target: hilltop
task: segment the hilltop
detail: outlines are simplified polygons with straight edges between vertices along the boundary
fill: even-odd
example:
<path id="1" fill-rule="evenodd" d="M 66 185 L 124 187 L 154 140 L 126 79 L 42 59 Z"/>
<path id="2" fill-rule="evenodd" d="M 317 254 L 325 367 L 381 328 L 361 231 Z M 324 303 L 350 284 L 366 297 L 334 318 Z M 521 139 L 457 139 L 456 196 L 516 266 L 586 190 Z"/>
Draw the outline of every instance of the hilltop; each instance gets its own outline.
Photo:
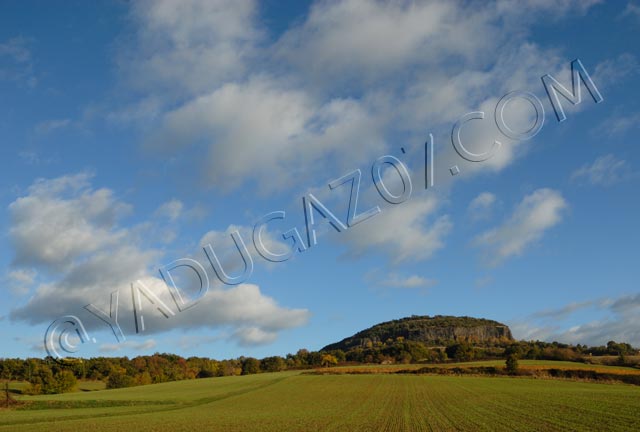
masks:
<path id="1" fill-rule="evenodd" d="M 512 335 L 508 326 L 499 322 L 482 318 L 447 316 L 417 316 L 413 316 L 381 323 L 359 332 L 338 342 L 325 346 L 322 351 L 342 350 L 346 352 L 358 348 L 366 348 L 390 341 L 402 340 L 418 342 L 428 346 L 447 346 L 454 343 L 467 342 L 480 346 L 513 341 Z"/>

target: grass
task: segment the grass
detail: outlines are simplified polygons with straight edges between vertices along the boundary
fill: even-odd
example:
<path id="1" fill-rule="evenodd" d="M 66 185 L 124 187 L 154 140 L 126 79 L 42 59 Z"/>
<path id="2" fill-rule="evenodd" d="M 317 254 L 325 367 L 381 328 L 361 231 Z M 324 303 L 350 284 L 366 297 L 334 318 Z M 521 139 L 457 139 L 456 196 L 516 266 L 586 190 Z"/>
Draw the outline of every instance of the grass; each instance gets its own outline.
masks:
<path id="1" fill-rule="evenodd" d="M 128 430 L 145 431 L 288 431 L 311 430 L 334 431 L 413 431 L 487 431 L 491 430 L 550 431 L 582 430 L 623 431 L 634 430 L 640 420 L 640 387 L 636 386 L 497 377 L 368 374 L 364 375 L 303 375 L 296 372 L 193 380 L 116 390 L 71 393 L 51 396 L 19 397 L 30 403 L 21 410 L 0 410 L 0 431 L 71 431 L 90 430 L 95 432 Z"/>
<path id="2" fill-rule="evenodd" d="M 331 373 L 341 372 L 345 373 L 358 372 L 394 373 L 400 370 L 413 370 L 425 367 L 460 368 L 479 367 L 492 367 L 505 368 L 505 360 L 488 360 L 484 361 L 479 361 L 437 364 L 402 364 L 386 365 L 382 366 L 378 365 L 361 365 L 330 368 Z M 542 360 L 518 360 L 519 368 L 525 370 L 546 370 L 555 368 L 560 369 L 569 369 L 592 370 L 597 372 L 632 375 L 640 375 L 640 369 L 620 366 L 610 366 L 598 364 L 587 364 L 579 362 L 556 361 Z"/>
<path id="3" fill-rule="evenodd" d="M 87 392 L 92 391 L 103 390 L 106 388 L 106 384 L 102 381 L 90 380 L 79 380 L 74 390 L 78 392 Z M 23 394 L 27 391 L 29 387 L 29 383 L 25 381 L 11 381 L 9 386 L 10 391 L 14 394 Z"/>

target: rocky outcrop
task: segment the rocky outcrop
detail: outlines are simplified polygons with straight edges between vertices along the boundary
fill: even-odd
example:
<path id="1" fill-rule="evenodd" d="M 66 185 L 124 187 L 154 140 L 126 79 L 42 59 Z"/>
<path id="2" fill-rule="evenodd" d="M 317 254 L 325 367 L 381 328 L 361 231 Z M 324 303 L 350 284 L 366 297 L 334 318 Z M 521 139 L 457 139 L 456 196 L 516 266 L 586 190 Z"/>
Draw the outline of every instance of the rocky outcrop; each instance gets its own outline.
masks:
<path id="1" fill-rule="evenodd" d="M 360 332 L 337 343 L 331 344 L 322 349 L 329 350 L 340 349 L 344 351 L 359 347 L 366 347 L 377 343 L 400 338 L 423 343 L 432 346 L 440 346 L 458 342 L 469 342 L 479 346 L 503 342 L 508 342 L 514 340 L 509 327 L 499 322 L 480 318 L 445 316 L 414 316 L 382 323 Z"/>

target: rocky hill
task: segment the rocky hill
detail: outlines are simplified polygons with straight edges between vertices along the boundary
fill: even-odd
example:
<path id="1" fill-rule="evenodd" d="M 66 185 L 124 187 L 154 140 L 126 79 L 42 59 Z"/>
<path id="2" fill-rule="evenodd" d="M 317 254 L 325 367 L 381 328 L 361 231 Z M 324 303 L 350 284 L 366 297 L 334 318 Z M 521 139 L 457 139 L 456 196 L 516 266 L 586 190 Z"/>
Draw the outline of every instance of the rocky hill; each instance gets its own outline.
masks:
<path id="1" fill-rule="evenodd" d="M 339 349 L 345 351 L 360 347 L 366 347 L 379 342 L 383 343 L 391 339 L 403 338 L 407 340 L 419 342 L 432 346 L 447 345 L 453 342 L 469 342 L 479 345 L 514 341 L 509 327 L 496 321 L 481 318 L 446 316 L 413 316 L 405 318 L 382 323 L 361 331 L 350 337 L 346 338 L 339 342 L 325 346 L 322 350 L 327 351 Z"/>

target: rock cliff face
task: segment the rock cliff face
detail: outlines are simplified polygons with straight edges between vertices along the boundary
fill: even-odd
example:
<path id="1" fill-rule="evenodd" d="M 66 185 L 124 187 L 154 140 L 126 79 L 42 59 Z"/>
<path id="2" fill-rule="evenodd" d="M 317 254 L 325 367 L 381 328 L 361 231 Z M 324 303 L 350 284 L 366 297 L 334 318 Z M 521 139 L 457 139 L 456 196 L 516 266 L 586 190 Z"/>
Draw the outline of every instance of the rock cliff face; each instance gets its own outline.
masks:
<path id="1" fill-rule="evenodd" d="M 331 344 L 322 349 L 329 350 L 340 349 L 344 351 L 359 347 L 364 347 L 381 342 L 385 342 L 390 339 L 395 340 L 399 337 L 433 346 L 446 345 L 451 343 L 464 341 L 473 343 L 477 345 L 482 345 L 499 342 L 506 342 L 514 340 L 509 327 L 501 323 L 485 319 L 466 317 L 440 316 L 414 316 L 379 324 L 360 332 L 337 343 Z"/>

